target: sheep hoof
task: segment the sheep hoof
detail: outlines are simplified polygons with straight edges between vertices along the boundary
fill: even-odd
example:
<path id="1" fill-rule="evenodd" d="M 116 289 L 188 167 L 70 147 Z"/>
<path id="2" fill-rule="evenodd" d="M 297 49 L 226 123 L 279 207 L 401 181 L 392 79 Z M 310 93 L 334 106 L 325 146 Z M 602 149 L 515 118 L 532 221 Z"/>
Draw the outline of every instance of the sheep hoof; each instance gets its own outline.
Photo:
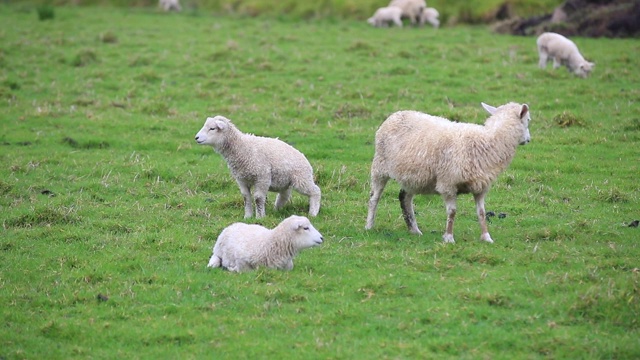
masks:
<path id="1" fill-rule="evenodd" d="M 485 241 L 489 243 L 493 243 L 494 242 L 489 234 L 490 233 L 483 233 L 480 239 L 481 241 Z"/>
<path id="2" fill-rule="evenodd" d="M 454 238 L 452 234 L 446 234 L 444 235 L 443 236 L 443 242 L 446 243 L 455 243 Z"/>
<path id="3" fill-rule="evenodd" d="M 410 233 L 412 234 L 419 235 L 419 236 L 423 235 L 421 231 L 419 229 L 415 228 L 416 229 L 410 229 Z"/>

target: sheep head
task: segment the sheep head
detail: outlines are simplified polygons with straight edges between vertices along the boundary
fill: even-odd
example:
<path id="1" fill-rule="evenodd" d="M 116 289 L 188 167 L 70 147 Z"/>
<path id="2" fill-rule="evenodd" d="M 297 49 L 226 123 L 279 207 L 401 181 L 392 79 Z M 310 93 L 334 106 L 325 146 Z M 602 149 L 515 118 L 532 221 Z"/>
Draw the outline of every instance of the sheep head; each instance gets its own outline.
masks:
<path id="1" fill-rule="evenodd" d="M 224 143 L 225 139 L 224 132 L 228 130 L 231 125 L 230 120 L 220 115 L 213 117 L 208 117 L 205 122 L 202 128 L 195 136 L 195 140 L 198 144 L 203 145 L 208 145 L 212 146 L 216 148 Z"/>
<path id="2" fill-rule="evenodd" d="M 527 104 L 522 104 L 518 114 L 518 117 L 522 125 L 524 130 L 520 139 L 519 144 L 524 145 L 530 142 L 531 138 L 528 126 L 530 119 L 531 121 L 529 108 Z M 493 107 L 483 102 L 482 101 L 481 105 L 489 114 L 494 115 L 498 112 L 500 108 Z"/>
<path id="3" fill-rule="evenodd" d="M 293 241 L 297 249 L 303 249 L 320 245 L 323 241 L 323 237 L 320 232 L 313 227 L 308 218 L 294 215 L 287 219 L 290 229 L 294 233 Z"/>
<path id="4" fill-rule="evenodd" d="M 579 65 L 575 70 L 575 74 L 583 78 L 586 78 L 591 72 L 595 66 L 595 63 L 585 61 Z"/>

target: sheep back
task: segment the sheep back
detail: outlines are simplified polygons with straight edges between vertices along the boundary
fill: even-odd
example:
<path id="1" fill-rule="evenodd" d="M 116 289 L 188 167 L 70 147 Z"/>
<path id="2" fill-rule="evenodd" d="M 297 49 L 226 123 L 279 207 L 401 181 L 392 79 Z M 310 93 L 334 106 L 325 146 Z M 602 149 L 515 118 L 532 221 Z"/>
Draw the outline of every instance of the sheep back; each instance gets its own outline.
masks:
<path id="1" fill-rule="evenodd" d="M 208 144 L 213 146 L 214 150 L 223 156 L 234 178 L 243 181 L 249 186 L 259 182 L 269 183 L 269 191 L 281 191 L 291 186 L 308 187 L 313 186 L 313 170 L 307 158 L 299 151 L 290 145 L 278 139 L 258 136 L 242 133 L 230 120 L 220 116 L 208 118 L 203 128 L 195 138 L 201 137 L 205 140 L 198 141 L 199 144 Z"/>
<path id="2" fill-rule="evenodd" d="M 546 64 L 547 57 L 555 59 L 556 62 L 567 66 L 569 70 L 582 77 L 586 77 L 592 70 L 595 64 L 587 61 L 580 52 L 577 46 L 574 42 L 560 34 L 549 32 L 541 34 L 538 38 L 536 42 L 540 58 L 539 67 L 544 68 Z"/>
<path id="3" fill-rule="evenodd" d="M 240 141 L 243 145 L 237 144 L 234 148 L 235 161 L 227 161 L 230 170 L 234 178 L 249 179 L 258 179 L 263 176 L 270 176 L 270 191 L 281 191 L 289 187 L 296 182 L 306 182 L 313 183 L 313 169 L 306 157 L 298 150 L 286 143 L 278 139 L 256 136 L 249 134 L 242 134 Z"/>
<path id="4" fill-rule="evenodd" d="M 390 177 L 399 182 L 404 189 L 414 193 L 437 193 L 451 195 L 459 193 L 478 193 L 486 190 L 499 174 L 511 161 L 523 132 L 518 116 L 506 116 L 512 112 L 503 107 L 502 111 L 486 120 L 485 126 L 467 123 L 455 123 L 443 118 L 414 111 L 399 111 L 389 116 L 376 132 L 375 141 L 376 152 L 372 169 L 372 176 L 381 175 Z M 495 141 L 498 133 L 503 134 L 499 141 Z"/>
<path id="5" fill-rule="evenodd" d="M 420 21 L 421 14 L 423 9 L 426 8 L 426 0 L 391 0 L 388 6 L 393 6 L 398 7 L 402 9 L 402 16 L 410 19 L 412 24 L 420 23 L 421 26 L 422 24 Z"/>
<path id="6" fill-rule="evenodd" d="M 254 269 L 262 266 L 284 270 L 291 270 L 293 266 L 293 259 L 299 251 L 322 243 L 322 236 L 311 224 L 307 217 L 293 215 L 283 221 L 271 230 L 259 225 L 253 224 L 235 223 L 224 229 L 219 236 L 213 248 L 213 254 L 209 262 L 209 267 L 220 267 L 239 272 Z"/>

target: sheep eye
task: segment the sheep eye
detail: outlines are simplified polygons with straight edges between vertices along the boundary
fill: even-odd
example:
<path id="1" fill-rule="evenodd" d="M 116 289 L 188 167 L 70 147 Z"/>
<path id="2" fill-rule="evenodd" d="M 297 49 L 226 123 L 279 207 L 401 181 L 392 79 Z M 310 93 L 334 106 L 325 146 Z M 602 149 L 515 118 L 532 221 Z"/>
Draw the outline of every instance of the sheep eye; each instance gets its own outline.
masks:
<path id="1" fill-rule="evenodd" d="M 307 231 L 308 229 L 309 231 L 309 227 L 303 227 L 303 229 Z"/>
<path id="2" fill-rule="evenodd" d="M 213 127 L 209 129 L 209 131 L 213 131 L 217 129 L 215 128 L 213 128 Z"/>

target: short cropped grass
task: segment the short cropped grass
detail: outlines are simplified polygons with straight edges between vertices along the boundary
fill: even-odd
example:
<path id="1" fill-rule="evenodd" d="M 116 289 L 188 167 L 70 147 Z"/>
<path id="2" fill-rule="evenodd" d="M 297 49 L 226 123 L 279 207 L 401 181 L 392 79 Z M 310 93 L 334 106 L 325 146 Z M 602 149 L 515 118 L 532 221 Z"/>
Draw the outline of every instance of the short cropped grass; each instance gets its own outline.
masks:
<path id="1" fill-rule="evenodd" d="M 639 176 L 640 154 L 640 44 L 637 40 L 575 39 L 584 55 L 597 64 L 592 77 L 582 80 L 564 70 L 538 69 L 534 38 L 495 35 L 484 27 L 375 29 L 357 20 L 298 21 L 268 17 L 248 18 L 197 13 L 167 14 L 144 8 L 55 7 L 55 18 L 40 22 L 35 12 L 16 5 L 1 5 L 0 10 L 0 238 L 0 358 L 302 358 L 311 359 L 446 358 L 488 359 L 540 358 L 640 358 L 640 228 L 627 226 L 640 218 Z M 495 244 L 481 243 L 472 198 L 461 195 L 455 232 L 456 244 L 441 243 L 446 215 L 440 197 L 416 197 L 417 218 L 424 236 L 408 234 L 397 202 L 398 184 L 390 183 L 381 201 L 375 229 L 364 231 L 374 134 L 379 124 L 394 110 L 414 109 L 460 121 L 482 123 L 486 116 L 479 102 L 497 105 L 513 100 L 530 104 L 532 143 L 520 148 L 510 168 L 500 176 L 487 198 L 487 210 L 496 213 L 489 225 Z M 323 194 L 321 212 L 312 222 L 326 236 L 324 246 L 301 253 L 292 271 L 261 270 L 240 274 L 205 268 L 217 235 L 226 225 L 243 220 L 242 197 L 223 160 L 209 148 L 199 146 L 192 140 L 208 115 L 229 116 L 242 131 L 284 139 L 308 156 Z M 291 205 L 252 222 L 271 227 L 290 214 L 306 214 L 307 199 L 295 194 Z"/>

